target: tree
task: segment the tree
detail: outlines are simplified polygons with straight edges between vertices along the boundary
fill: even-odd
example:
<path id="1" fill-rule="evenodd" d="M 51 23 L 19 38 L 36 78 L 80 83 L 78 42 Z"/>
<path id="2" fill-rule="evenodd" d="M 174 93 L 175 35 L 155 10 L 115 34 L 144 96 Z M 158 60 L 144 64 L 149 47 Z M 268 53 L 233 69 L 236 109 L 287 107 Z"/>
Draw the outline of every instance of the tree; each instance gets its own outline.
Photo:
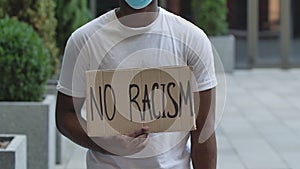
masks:
<path id="1" fill-rule="evenodd" d="M 0 0 L 0 17 L 2 18 L 6 16 L 17 18 L 19 20 L 27 23 L 31 25 L 41 38 L 44 44 L 49 51 L 51 56 L 52 74 L 57 73 L 58 59 L 58 49 L 56 45 L 56 39 L 55 41 L 57 21 L 55 17 L 55 7 L 56 5 L 54 0 Z"/>
<path id="2" fill-rule="evenodd" d="M 64 50 L 65 45 L 68 39 L 72 32 L 76 30 L 76 29 L 92 19 L 92 15 L 87 6 L 87 1 L 85 0 L 56 0 L 57 5 L 56 12 L 56 16 L 59 24 L 58 25 L 56 30 L 57 34 L 57 38 L 56 40 L 60 50 L 60 55 L 62 55 Z"/>
<path id="3" fill-rule="evenodd" d="M 227 9 L 226 0 L 192 0 L 192 9 L 194 17 L 194 21 L 196 25 L 200 27 L 209 35 L 222 35 L 227 33 L 228 29 L 228 25 L 226 21 Z"/>

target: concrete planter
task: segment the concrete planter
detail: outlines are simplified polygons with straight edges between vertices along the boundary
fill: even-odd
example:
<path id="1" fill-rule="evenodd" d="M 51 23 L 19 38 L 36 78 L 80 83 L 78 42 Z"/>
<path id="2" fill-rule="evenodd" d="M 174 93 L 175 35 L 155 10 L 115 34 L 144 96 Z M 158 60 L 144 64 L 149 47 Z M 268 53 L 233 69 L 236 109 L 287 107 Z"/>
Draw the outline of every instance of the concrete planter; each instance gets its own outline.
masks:
<path id="1" fill-rule="evenodd" d="M 0 140 L 3 141 L 10 141 L 9 145 L 5 148 L 4 149 L 0 149 L 0 165 L 1 169 L 27 169 L 27 162 L 26 145 L 26 136 L 22 135 L 0 135 Z"/>
<path id="2" fill-rule="evenodd" d="M 209 37 L 210 40 L 212 44 L 215 49 L 214 52 L 214 53 L 216 57 L 216 51 L 219 56 L 223 65 L 224 69 L 224 71 L 228 73 L 232 73 L 234 71 L 235 65 L 235 37 L 232 35 L 228 35 L 224 36 L 213 36 Z M 216 65 L 216 70 L 217 72 L 221 70 L 220 66 L 218 65 Z M 217 61 L 218 63 L 218 60 Z"/>
<path id="3" fill-rule="evenodd" d="M 75 147 L 73 142 L 72 142 L 61 134 L 60 133 L 56 128 L 56 149 L 55 147 L 56 155 L 56 160 L 55 158 L 56 164 L 66 164 L 72 155 L 73 151 Z M 57 77 L 49 81 L 46 87 L 46 93 L 50 95 L 54 95 L 56 99 L 57 92 L 56 88 L 57 82 Z"/>
<path id="4" fill-rule="evenodd" d="M 28 148 L 27 154 L 28 166 L 29 169 L 53 169 L 55 166 L 55 140 L 56 136 L 55 131 L 55 97 L 52 95 L 47 95 L 42 102 L 0 102 L 0 133 L 24 134 L 27 136 Z"/>

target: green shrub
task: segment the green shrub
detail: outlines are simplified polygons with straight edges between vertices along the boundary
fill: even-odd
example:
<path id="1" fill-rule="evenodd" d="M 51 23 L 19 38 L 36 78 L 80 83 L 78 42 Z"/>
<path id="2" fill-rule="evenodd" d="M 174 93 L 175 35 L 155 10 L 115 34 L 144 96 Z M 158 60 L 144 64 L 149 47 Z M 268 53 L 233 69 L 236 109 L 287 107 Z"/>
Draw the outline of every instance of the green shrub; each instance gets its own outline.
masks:
<path id="1" fill-rule="evenodd" d="M 30 24 L 39 35 L 42 38 L 43 42 L 49 51 L 51 55 L 52 74 L 57 73 L 58 61 L 58 49 L 56 45 L 56 41 L 55 36 L 56 36 L 56 32 L 57 21 L 55 17 L 55 0 L 0 0 L 0 16 L 4 16 L 6 15 L 10 17 L 15 17 L 19 20 Z"/>
<path id="2" fill-rule="evenodd" d="M 88 8 L 87 7 L 87 1 L 85 0 L 56 0 L 57 7 L 56 8 L 56 17 L 59 24 L 58 25 L 56 30 L 57 34 L 57 41 L 56 41 L 60 50 L 60 55 L 62 55 L 64 51 L 64 48 L 68 39 L 72 32 L 76 30 L 78 28 L 92 19 L 92 15 Z"/>
<path id="3" fill-rule="evenodd" d="M 226 1 L 227 0 L 192 0 L 192 9 L 194 17 L 194 21 L 196 25 L 200 27 L 209 35 L 213 35 L 213 36 L 226 34 L 228 31 L 228 25 L 226 21 L 227 10 Z"/>
<path id="4" fill-rule="evenodd" d="M 4 19 L 0 19 L 0 71 L 0 101 L 38 101 L 42 99 L 45 90 L 45 86 L 51 72 L 50 60 L 50 56 L 41 39 L 31 26 L 25 23 L 20 22 L 16 19 L 2 18 Z"/>

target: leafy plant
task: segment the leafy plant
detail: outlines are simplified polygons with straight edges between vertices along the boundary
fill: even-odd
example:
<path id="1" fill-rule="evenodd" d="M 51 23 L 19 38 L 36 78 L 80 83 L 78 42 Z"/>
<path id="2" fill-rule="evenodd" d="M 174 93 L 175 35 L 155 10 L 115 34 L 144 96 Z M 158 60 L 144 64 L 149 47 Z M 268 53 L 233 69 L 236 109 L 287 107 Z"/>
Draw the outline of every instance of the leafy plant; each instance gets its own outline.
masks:
<path id="1" fill-rule="evenodd" d="M 208 35 L 212 35 L 213 36 L 226 34 L 228 31 L 228 25 L 226 21 L 227 8 L 226 4 L 226 0 L 192 0 L 192 9 L 194 17 L 194 21 L 196 25 L 202 28 Z"/>
<path id="2" fill-rule="evenodd" d="M 19 20 L 30 24 L 39 35 L 42 38 L 43 42 L 49 51 L 51 55 L 52 74 L 57 73 L 58 61 L 58 49 L 56 45 L 56 41 L 55 36 L 56 36 L 56 32 L 57 21 L 55 17 L 55 7 L 56 5 L 54 0 L 0 0 L 0 17 L 8 16 L 11 17 L 15 17 Z"/>
<path id="3" fill-rule="evenodd" d="M 92 15 L 88 8 L 87 7 L 87 1 L 85 0 L 56 0 L 57 7 L 56 8 L 56 17 L 59 23 L 56 30 L 57 32 L 57 43 L 59 47 L 60 51 L 59 53 L 62 54 L 64 50 L 65 45 L 68 38 L 71 34 L 74 31 L 79 27 L 86 23 L 87 22 L 92 19 Z"/>
<path id="4" fill-rule="evenodd" d="M 45 89 L 45 85 L 51 72 L 50 60 L 50 56 L 41 39 L 31 26 L 25 23 L 20 22 L 15 18 L 13 19 L 7 18 L 0 19 L 0 71 L 0 101 L 38 101 L 42 99 Z"/>

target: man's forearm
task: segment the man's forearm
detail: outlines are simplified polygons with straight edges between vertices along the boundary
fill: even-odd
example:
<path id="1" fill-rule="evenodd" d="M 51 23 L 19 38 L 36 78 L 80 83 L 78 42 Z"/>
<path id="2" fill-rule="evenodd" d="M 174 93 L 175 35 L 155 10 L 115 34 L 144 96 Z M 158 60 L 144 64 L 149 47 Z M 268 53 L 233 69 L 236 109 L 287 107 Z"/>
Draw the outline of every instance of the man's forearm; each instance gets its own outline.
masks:
<path id="1" fill-rule="evenodd" d="M 191 156 L 194 168 L 195 169 L 216 169 L 217 161 L 217 151 L 216 138 L 214 133 L 208 140 L 203 143 L 198 143 L 198 138 L 200 137 L 196 137 L 192 135 L 192 145 Z"/>
<path id="2" fill-rule="evenodd" d="M 215 88 L 205 91 L 199 92 L 199 100 L 195 102 L 198 103 L 199 110 L 197 116 L 196 122 L 197 126 L 197 130 L 191 132 L 191 146 L 192 144 L 191 156 L 194 168 L 195 169 L 216 169 L 217 161 L 217 149 L 216 138 L 214 128 L 215 130 L 215 98 L 216 92 Z M 201 141 L 199 140 L 201 132 L 202 134 Z"/>
<path id="3" fill-rule="evenodd" d="M 65 119 L 67 119 L 60 123 L 59 121 L 57 122 L 58 124 L 57 126 L 60 132 L 68 138 L 77 144 L 81 146 L 91 150 L 100 152 L 106 154 L 111 154 L 99 146 L 86 134 L 86 130 L 85 125 L 86 127 L 86 121 L 82 118 L 77 116 L 71 113 L 69 114 L 65 114 L 63 118 Z"/>
<path id="4" fill-rule="evenodd" d="M 86 121 L 82 118 L 80 113 L 84 102 L 84 98 L 75 98 L 71 96 L 66 95 L 60 92 L 57 93 L 56 114 L 56 124 L 59 131 L 68 138 L 77 144 L 88 149 L 104 153 L 109 153 L 100 147 L 89 138 L 86 133 Z"/>

